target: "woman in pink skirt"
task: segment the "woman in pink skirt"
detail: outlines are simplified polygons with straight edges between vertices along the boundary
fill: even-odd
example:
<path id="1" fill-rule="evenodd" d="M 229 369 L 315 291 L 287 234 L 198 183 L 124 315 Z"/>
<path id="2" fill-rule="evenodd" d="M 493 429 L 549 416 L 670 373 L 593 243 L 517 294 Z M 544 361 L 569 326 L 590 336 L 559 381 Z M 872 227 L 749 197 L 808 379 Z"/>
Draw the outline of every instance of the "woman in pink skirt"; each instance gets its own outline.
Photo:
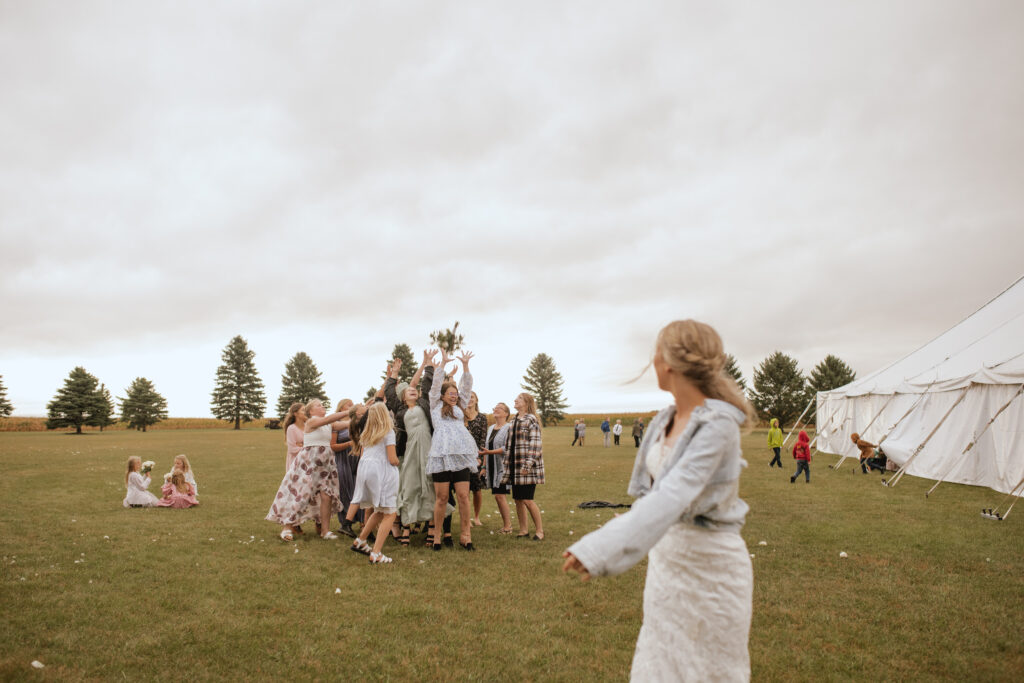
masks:
<path id="1" fill-rule="evenodd" d="M 328 530 L 327 522 L 332 514 L 341 510 L 338 476 L 334 454 L 331 448 L 332 431 L 348 428 L 350 411 L 327 414 L 320 400 L 314 399 L 306 405 L 307 420 L 304 426 L 304 445 L 297 455 L 282 481 L 266 519 L 284 525 L 280 537 L 286 541 L 293 541 L 295 527 L 305 520 L 314 519 L 321 529 L 322 539 L 336 539 L 337 535 Z"/>

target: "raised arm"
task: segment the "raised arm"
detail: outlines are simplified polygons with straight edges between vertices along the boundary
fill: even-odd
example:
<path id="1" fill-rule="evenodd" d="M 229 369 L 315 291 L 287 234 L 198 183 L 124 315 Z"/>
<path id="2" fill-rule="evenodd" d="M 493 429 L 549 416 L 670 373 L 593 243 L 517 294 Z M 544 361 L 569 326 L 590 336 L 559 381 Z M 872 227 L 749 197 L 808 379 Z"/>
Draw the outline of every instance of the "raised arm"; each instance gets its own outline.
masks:
<path id="1" fill-rule="evenodd" d="M 397 368 L 401 368 L 401 361 L 399 358 L 392 367 L 391 371 L 388 375 L 384 385 L 384 394 L 387 407 L 393 412 L 397 412 L 400 407 L 401 399 L 397 394 L 396 389 L 398 383 L 397 378 L 398 373 Z"/>
<path id="2" fill-rule="evenodd" d="M 473 384 L 473 380 L 469 370 L 469 360 L 475 355 L 470 352 L 464 352 L 458 360 L 462 363 L 463 369 L 463 374 L 459 382 L 459 386 L 460 404 L 463 409 L 468 405 L 471 396 Z"/>
<path id="3" fill-rule="evenodd" d="M 426 356 L 428 352 L 424 351 L 424 358 L 423 360 L 412 377 L 409 386 L 414 388 L 418 387 L 419 384 L 428 360 Z"/>
<path id="4" fill-rule="evenodd" d="M 443 386 L 443 381 L 433 381 L 429 391 L 429 398 L 431 410 L 437 406 L 440 402 L 441 387 Z M 442 351 L 442 359 L 440 363 L 432 358 L 431 362 L 434 369 L 434 373 L 436 376 L 439 366 L 443 374 L 443 368 L 447 361 L 447 354 Z"/>

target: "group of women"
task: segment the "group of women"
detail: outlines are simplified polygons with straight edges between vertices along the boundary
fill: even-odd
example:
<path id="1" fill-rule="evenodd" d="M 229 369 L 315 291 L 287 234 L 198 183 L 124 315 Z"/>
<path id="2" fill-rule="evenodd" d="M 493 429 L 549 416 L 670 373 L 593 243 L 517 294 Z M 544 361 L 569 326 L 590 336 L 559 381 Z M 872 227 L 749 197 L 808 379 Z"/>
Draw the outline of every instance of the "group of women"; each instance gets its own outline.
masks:
<path id="1" fill-rule="evenodd" d="M 508 495 L 512 495 L 517 509 L 518 538 L 529 538 L 529 520 L 534 521 L 534 540 L 544 540 L 541 512 L 533 499 L 537 485 L 544 483 L 541 431 L 533 397 L 525 392 L 516 397 L 514 417 L 506 404 L 498 403 L 493 410 L 493 425 L 480 410 L 469 367 L 472 352 L 460 354 L 461 376 L 444 373 L 452 358 L 433 349 L 424 351 L 422 363 L 409 382 L 399 382 L 402 360 L 388 362 L 385 383 L 369 403 L 358 405 L 347 399 L 339 402 L 335 413 L 328 414 L 320 400 L 292 404 L 285 418 L 287 450 L 285 474 L 266 519 L 282 525 L 281 538 L 289 541 L 302 531 L 300 524 L 313 519 L 322 538 L 338 538 L 328 527 L 331 514 L 338 514 L 341 533 L 355 537 L 353 523 L 363 522 L 352 549 L 370 556 L 375 563 L 391 561 L 380 553 L 388 532 L 406 547 L 414 530 L 426 532 L 425 544 L 435 550 L 454 545 L 451 533 L 452 512 L 459 510 L 459 547 L 473 552 L 472 528 L 481 525 L 480 514 L 484 489 L 491 489 L 502 519 L 501 534 L 513 534 Z"/>
<path id="2" fill-rule="evenodd" d="M 711 326 L 691 320 L 673 321 L 659 332 L 653 362 L 659 388 L 671 393 L 674 402 L 656 415 L 639 446 L 628 490 L 636 499 L 630 510 L 580 539 L 563 552 L 565 572 L 577 572 L 585 579 L 622 573 L 648 556 L 647 577 L 643 598 L 643 619 L 633 659 L 632 679 L 648 681 L 750 680 L 748 641 L 752 612 L 752 564 L 740 532 L 749 507 L 738 495 L 740 473 L 745 465 L 740 448 L 740 426 L 752 424 L 753 408 L 724 369 L 726 358 L 720 337 Z M 460 508 L 460 543 L 472 550 L 470 499 L 474 475 L 480 475 L 478 486 L 490 486 L 496 497 L 507 495 L 504 486 L 511 483 L 522 537 L 529 517 L 533 518 L 539 538 L 543 538 L 540 516 L 531 498 L 536 484 L 544 481 L 540 434 L 531 396 L 521 393 L 514 402 L 515 418 L 502 403 L 494 406 L 494 421 L 479 442 L 480 426 L 468 427 L 478 416 L 473 399 L 468 353 L 460 357 L 464 371 L 458 383 L 441 375 L 448 358 L 435 363 L 433 352 L 426 352 L 421 379 L 425 402 L 414 386 L 394 386 L 395 363 L 388 369 L 391 401 L 404 451 L 397 496 L 402 525 L 432 520 L 431 546 L 439 550 L 451 490 Z M 353 450 L 358 454 L 362 405 L 327 416 L 317 402 L 310 403 L 302 443 L 268 518 L 285 525 L 285 534 L 317 513 L 309 511 L 320 494 L 320 519 L 341 508 L 336 469 L 327 438 L 313 432 L 347 429 Z M 361 462 L 352 504 L 366 508 L 370 503 L 358 492 L 366 463 Z M 498 497 L 505 531 L 512 530 L 506 509 Z M 383 414 L 383 406 L 369 409 Z"/>

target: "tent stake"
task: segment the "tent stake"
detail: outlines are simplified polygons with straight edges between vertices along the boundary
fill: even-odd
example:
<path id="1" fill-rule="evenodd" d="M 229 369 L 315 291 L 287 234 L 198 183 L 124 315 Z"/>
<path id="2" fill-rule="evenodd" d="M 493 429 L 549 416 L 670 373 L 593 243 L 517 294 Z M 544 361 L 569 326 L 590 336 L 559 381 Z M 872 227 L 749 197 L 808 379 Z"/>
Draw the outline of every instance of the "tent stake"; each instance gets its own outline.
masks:
<path id="1" fill-rule="evenodd" d="M 1021 495 L 1024 495 L 1024 478 L 1022 478 L 1010 493 L 1005 496 L 995 508 L 983 509 L 981 513 L 983 517 L 990 519 L 995 519 L 1001 521 L 1007 518 L 1013 507 Z M 1000 514 L 998 508 L 1004 504 L 1011 496 L 1014 500 L 1004 513 Z"/>

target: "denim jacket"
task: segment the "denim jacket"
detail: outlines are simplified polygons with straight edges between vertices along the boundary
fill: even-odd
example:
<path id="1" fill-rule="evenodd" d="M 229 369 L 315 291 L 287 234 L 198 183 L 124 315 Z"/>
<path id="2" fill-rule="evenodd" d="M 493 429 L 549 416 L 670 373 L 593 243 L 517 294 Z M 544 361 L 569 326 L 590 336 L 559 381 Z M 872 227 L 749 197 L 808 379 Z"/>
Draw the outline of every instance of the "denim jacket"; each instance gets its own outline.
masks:
<path id="1" fill-rule="evenodd" d="M 625 571 L 640 561 L 674 523 L 681 522 L 712 530 L 738 533 L 750 507 L 738 497 L 739 475 L 746 462 L 741 458 L 739 425 L 746 419 L 743 413 L 729 403 L 708 398 L 703 405 L 694 409 L 688 424 L 669 453 L 657 479 L 652 482 L 646 466 L 646 457 L 656 434 L 665 429 L 675 409 L 673 405 L 661 411 L 651 422 L 646 440 L 639 447 L 628 491 L 629 495 L 637 497 L 629 512 L 613 519 L 597 530 L 587 535 L 568 549 L 593 576 L 615 575 Z"/>

